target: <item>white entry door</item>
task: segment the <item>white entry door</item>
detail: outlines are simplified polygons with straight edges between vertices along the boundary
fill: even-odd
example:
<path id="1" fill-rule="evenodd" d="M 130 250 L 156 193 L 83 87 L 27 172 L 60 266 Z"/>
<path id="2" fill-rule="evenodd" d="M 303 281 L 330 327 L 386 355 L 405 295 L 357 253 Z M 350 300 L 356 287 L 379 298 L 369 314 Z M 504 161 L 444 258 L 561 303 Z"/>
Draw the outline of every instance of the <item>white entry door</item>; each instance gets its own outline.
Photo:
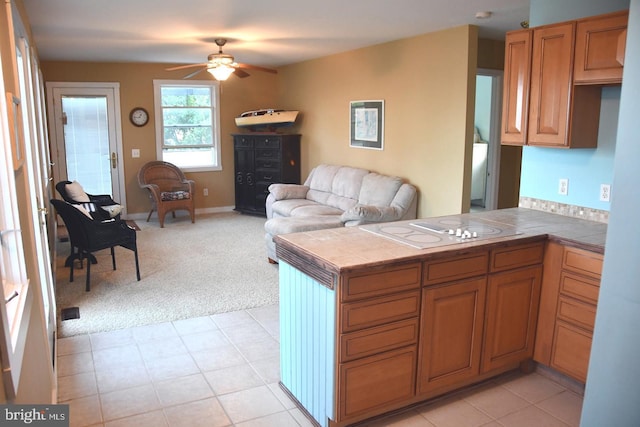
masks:
<path id="1" fill-rule="evenodd" d="M 115 200 L 124 205 L 125 197 L 122 155 L 119 90 L 119 83 L 87 83 L 47 82 L 49 122 L 55 149 L 53 155 L 56 164 L 55 173 L 57 181 L 63 180 L 78 181 L 88 194 L 109 194 Z"/>

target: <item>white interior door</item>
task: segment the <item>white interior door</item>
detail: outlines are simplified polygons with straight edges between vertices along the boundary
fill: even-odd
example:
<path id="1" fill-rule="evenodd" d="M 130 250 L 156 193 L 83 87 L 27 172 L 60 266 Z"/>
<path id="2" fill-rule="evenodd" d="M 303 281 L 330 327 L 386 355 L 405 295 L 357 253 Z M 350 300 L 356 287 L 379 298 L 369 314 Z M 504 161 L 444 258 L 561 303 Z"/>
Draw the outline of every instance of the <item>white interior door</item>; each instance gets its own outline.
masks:
<path id="1" fill-rule="evenodd" d="M 119 101 L 119 85 L 115 83 L 77 83 L 47 82 L 51 136 L 54 140 L 56 167 L 54 172 L 58 181 L 63 180 L 78 181 L 88 194 L 109 194 L 115 200 L 124 204 L 125 197 L 123 169 Z"/>

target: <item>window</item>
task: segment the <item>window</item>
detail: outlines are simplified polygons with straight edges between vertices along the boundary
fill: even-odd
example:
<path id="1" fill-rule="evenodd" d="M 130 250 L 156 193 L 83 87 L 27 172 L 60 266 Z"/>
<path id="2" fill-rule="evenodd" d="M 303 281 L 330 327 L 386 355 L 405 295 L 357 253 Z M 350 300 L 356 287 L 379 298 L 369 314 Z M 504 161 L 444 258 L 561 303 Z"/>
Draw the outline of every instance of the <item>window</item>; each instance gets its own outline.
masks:
<path id="1" fill-rule="evenodd" d="M 158 158 L 174 164 L 184 170 L 191 171 L 198 171 L 221 170 L 221 165 L 219 117 L 219 87 L 217 82 L 193 82 L 158 80 L 154 80 L 156 123 L 156 137 Z"/>

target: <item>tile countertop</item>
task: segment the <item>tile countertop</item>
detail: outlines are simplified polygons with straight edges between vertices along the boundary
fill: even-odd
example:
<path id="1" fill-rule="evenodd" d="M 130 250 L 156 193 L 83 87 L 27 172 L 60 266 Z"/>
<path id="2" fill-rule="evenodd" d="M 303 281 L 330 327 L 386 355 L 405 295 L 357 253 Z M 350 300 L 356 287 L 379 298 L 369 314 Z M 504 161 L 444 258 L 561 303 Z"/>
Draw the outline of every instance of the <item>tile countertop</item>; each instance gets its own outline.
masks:
<path id="1" fill-rule="evenodd" d="M 551 240 L 603 254 L 608 224 L 523 208 L 511 208 L 498 210 L 447 216 L 438 218 L 476 219 L 491 221 L 507 227 L 513 227 L 518 234 L 500 237 L 488 240 L 480 240 L 443 246 L 438 246 L 421 249 L 363 230 L 359 227 L 348 227 L 280 235 L 275 238 L 279 258 L 288 261 L 293 257 L 300 261 L 314 264 L 318 268 L 334 273 L 338 273 L 357 268 L 373 267 L 390 262 L 410 261 L 441 254 L 454 255 L 479 246 L 501 244 L 514 241 L 523 242 L 547 237 Z M 416 222 L 412 220 L 399 222 L 394 224 Z M 434 220 L 431 218 L 418 220 Z"/>

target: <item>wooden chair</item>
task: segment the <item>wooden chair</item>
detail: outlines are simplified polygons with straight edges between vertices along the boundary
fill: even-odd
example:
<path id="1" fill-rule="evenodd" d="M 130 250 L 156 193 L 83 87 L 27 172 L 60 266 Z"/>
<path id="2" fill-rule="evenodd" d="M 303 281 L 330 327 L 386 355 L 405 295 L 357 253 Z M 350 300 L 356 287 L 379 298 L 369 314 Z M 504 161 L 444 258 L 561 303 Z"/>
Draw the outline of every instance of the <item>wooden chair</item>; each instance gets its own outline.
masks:
<path id="1" fill-rule="evenodd" d="M 118 218 L 112 218 L 105 220 L 94 219 L 81 205 L 69 203 L 63 200 L 51 199 L 51 203 L 62 218 L 68 231 L 71 245 L 70 282 L 73 282 L 74 274 L 74 259 L 78 259 L 82 262 L 87 258 L 87 271 L 85 289 L 90 292 L 90 276 L 91 264 L 96 262 L 94 257 L 92 260 L 92 252 L 109 248 L 111 252 L 113 270 L 116 270 L 115 246 L 121 246 L 134 252 L 137 280 L 140 281 L 140 275 L 136 236 L 136 230 L 127 225 L 125 221 Z"/>
<path id="2" fill-rule="evenodd" d="M 190 213 L 191 223 L 195 223 L 195 208 L 194 199 L 195 181 L 187 179 L 181 170 L 176 166 L 168 162 L 162 161 L 152 161 L 145 164 L 138 172 L 138 182 L 141 188 L 147 189 L 151 204 L 151 209 L 147 218 L 147 223 L 153 212 L 157 211 L 161 228 L 164 228 L 164 220 L 165 216 L 168 212 L 172 212 L 174 219 L 176 210 L 186 210 Z"/>

